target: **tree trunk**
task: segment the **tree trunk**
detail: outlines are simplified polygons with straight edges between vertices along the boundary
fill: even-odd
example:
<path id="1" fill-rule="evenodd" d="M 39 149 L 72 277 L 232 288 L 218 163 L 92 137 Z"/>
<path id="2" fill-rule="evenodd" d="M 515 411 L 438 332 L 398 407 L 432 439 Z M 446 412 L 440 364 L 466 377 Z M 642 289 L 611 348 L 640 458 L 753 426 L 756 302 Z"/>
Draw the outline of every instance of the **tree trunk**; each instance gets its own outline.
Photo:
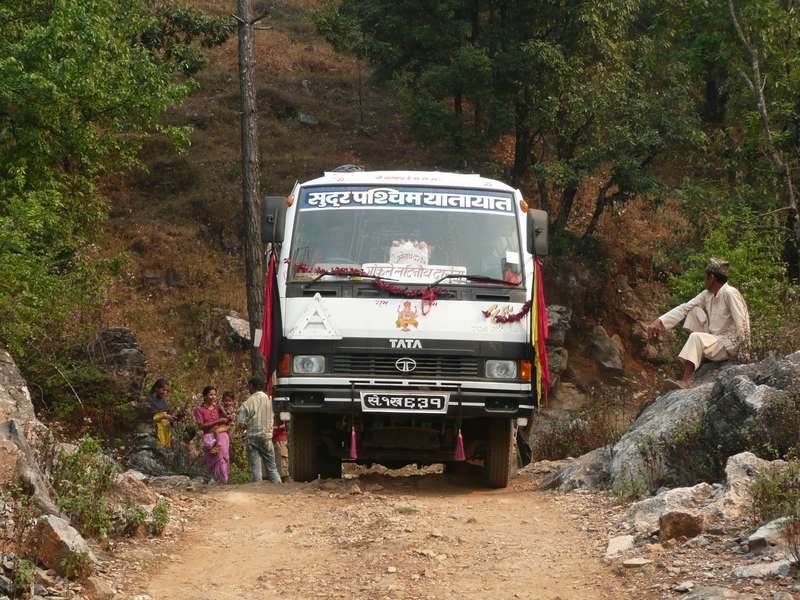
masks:
<path id="1" fill-rule="evenodd" d="M 254 34 L 252 9 L 250 0 L 238 0 L 238 12 L 239 24 L 238 28 L 241 122 L 242 168 L 242 192 L 245 239 L 247 305 L 250 325 L 251 339 L 255 341 L 255 330 L 261 327 L 263 318 L 265 282 L 264 263 L 264 250 L 260 235 L 260 222 L 261 202 L 259 180 L 259 164 L 256 102 L 254 80 L 255 61 L 254 56 Z M 250 349 L 252 374 L 264 377 L 265 373 L 264 357 L 254 344 Z"/>
<path id="2" fill-rule="evenodd" d="M 515 108 L 515 140 L 514 163 L 511 172 L 511 185 L 518 188 L 521 186 L 530 164 L 530 159 L 533 148 L 533 137 L 528 119 L 530 108 L 530 95 L 527 89 L 524 93 L 525 101 L 517 104 Z"/>
<path id="3" fill-rule="evenodd" d="M 763 91 L 765 83 L 760 71 L 760 63 L 758 51 L 753 45 L 738 21 L 732 0 L 728 0 L 729 13 L 750 64 L 752 77 L 739 68 L 739 72 L 753 95 L 758 111 L 766 146 L 766 153 L 772 162 L 776 172 L 777 178 L 783 189 L 783 207 L 788 208 L 787 227 L 791 233 L 786 242 L 784 249 L 784 259 L 787 264 L 787 274 L 790 281 L 797 281 L 800 277 L 800 224 L 797 200 L 794 191 L 794 187 L 789 165 L 783 158 L 781 151 L 775 144 L 771 131 L 766 99 Z"/>
<path id="4" fill-rule="evenodd" d="M 550 235 L 552 236 L 562 232 L 566 229 L 571 213 L 574 202 L 577 194 L 578 188 L 571 185 L 564 189 L 561 198 L 561 200 L 558 217 L 553 221 Z"/>

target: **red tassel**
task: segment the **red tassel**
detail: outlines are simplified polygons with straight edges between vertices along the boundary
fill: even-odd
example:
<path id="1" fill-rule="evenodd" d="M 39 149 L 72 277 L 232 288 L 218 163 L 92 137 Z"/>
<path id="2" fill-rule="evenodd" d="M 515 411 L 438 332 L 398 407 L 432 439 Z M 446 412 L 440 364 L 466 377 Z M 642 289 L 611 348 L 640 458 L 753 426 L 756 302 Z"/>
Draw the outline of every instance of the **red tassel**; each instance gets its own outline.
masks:
<path id="1" fill-rule="evenodd" d="M 463 441 L 463 439 L 460 428 L 457 437 L 456 448 L 454 457 L 455 461 L 465 461 L 465 455 Z"/>
<path id="2" fill-rule="evenodd" d="M 357 458 L 357 444 L 355 428 L 352 426 L 351 435 L 350 458 L 355 459 Z"/>

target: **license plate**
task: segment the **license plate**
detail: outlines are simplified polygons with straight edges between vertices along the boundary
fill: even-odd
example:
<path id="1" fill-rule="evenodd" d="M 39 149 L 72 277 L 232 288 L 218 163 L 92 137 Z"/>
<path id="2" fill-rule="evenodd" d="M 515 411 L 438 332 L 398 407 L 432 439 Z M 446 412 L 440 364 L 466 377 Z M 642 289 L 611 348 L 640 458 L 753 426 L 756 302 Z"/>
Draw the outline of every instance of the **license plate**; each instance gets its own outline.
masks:
<path id="1" fill-rule="evenodd" d="M 446 413 L 450 394 L 414 394 L 374 392 L 361 392 L 362 411 L 367 412 L 395 412 L 418 413 Z"/>

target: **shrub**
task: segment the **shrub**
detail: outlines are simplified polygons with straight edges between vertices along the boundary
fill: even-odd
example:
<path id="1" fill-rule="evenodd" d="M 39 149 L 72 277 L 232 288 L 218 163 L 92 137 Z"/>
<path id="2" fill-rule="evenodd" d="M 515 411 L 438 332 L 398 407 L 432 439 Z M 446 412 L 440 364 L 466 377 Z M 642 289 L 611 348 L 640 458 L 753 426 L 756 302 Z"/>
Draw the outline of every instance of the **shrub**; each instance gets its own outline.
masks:
<path id="1" fill-rule="evenodd" d="M 751 489 L 753 499 L 752 512 L 752 521 L 754 526 L 778 518 L 787 517 L 785 528 L 781 531 L 781 535 L 788 547 L 794 564 L 800 564 L 800 460 L 791 460 L 781 464 L 772 464 L 765 468 L 760 469 Z"/>
<path id="2" fill-rule="evenodd" d="M 31 590 L 35 582 L 35 576 L 36 566 L 35 562 L 19 558 L 15 556 L 12 568 L 12 578 L 14 593 L 14 597 L 29 597 L 31 594 Z"/>
<path id="3" fill-rule="evenodd" d="M 643 474 L 643 484 L 646 492 L 654 494 L 664 481 L 665 475 L 663 449 L 663 443 L 659 441 L 653 431 L 649 431 L 643 437 L 635 441 L 635 446 L 642 458 L 644 467 Z"/>
<path id="4" fill-rule="evenodd" d="M 743 433 L 752 452 L 758 456 L 770 460 L 782 458 L 795 453 L 800 443 L 800 391 L 788 392 L 766 399 L 759 413 L 745 422 Z"/>
<path id="5" fill-rule="evenodd" d="M 621 474 L 619 479 L 619 483 L 612 488 L 612 493 L 617 499 L 621 503 L 627 502 L 641 498 L 647 491 L 647 484 L 642 477 L 633 475 L 627 465 L 623 465 Z"/>
<path id="6" fill-rule="evenodd" d="M 713 440 L 709 439 L 708 434 L 707 418 L 704 414 L 701 418 L 689 418 L 685 417 L 677 423 L 673 432 L 664 439 L 661 449 L 663 463 L 667 465 L 670 473 L 671 483 L 683 486 L 691 486 L 703 481 L 714 481 L 720 478 L 724 469 L 725 457 L 717 454 L 710 454 L 709 449 L 715 447 Z"/>
<path id="7" fill-rule="evenodd" d="M 36 505 L 32 496 L 24 493 L 19 482 L 15 481 L 10 484 L 10 491 L 15 501 L 12 510 L 12 525 L 10 533 L 10 538 L 14 545 L 18 548 L 27 538 L 41 512 Z M 11 567 L 11 580 L 14 586 L 15 597 L 27 597 L 34 583 L 35 563 L 21 558 L 18 554 L 14 554 Z M 3 500 L 8 501 L 4 496 Z"/>
<path id="8" fill-rule="evenodd" d="M 94 565 L 89 557 L 88 553 L 84 551 L 80 551 L 75 553 L 67 555 L 61 562 L 62 569 L 67 578 L 75 580 L 86 579 L 94 573 Z"/>
<path id="9" fill-rule="evenodd" d="M 152 531 L 154 535 L 161 535 L 165 530 L 170 520 L 170 514 L 169 506 L 165 501 L 160 500 L 153 509 L 151 514 L 152 520 Z"/>
<path id="10" fill-rule="evenodd" d="M 578 414 L 578 418 L 568 423 L 560 424 L 552 430 L 543 432 L 531 437 L 530 442 L 533 461 L 546 460 L 560 460 L 571 456 L 575 458 L 595 449 L 615 443 L 621 437 L 621 429 L 610 411 L 587 411 Z"/>
<path id="11" fill-rule="evenodd" d="M 245 444 L 247 439 L 243 436 L 236 436 L 230 435 L 230 452 L 231 468 L 229 476 L 229 483 L 234 484 L 241 484 L 250 483 L 251 479 L 251 474 L 248 460 L 247 460 Z M 264 476 L 266 480 L 265 472 Z"/>
<path id="12" fill-rule="evenodd" d="M 147 519 L 147 513 L 143 508 L 132 506 L 136 502 L 131 499 L 131 505 L 124 513 L 122 517 L 122 534 L 129 537 L 135 535 L 139 529 L 141 524 Z"/>
<path id="13" fill-rule="evenodd" d="M 761 523 L 785 516 L 797 516 L 800 505 L 800 461 L 792 460 L 782 464 L 773 464 L 759 470 L 751 489 L 753 499 L 752 512 L 752 521 L 754 526 Z"/>
<path id="14" fill-rule="evenodd" d="M 53 465 L 52 475 L 57 504 L 69 518 L 82 535 L 105 537 L 113 528 L 112 514 L 107 501 L 106 494 L 112 478 L 117 471 L 115 465 L 102 454 L 99 441 L 86 436 L 73 453 L 61 453 L 56 459 Z"/>

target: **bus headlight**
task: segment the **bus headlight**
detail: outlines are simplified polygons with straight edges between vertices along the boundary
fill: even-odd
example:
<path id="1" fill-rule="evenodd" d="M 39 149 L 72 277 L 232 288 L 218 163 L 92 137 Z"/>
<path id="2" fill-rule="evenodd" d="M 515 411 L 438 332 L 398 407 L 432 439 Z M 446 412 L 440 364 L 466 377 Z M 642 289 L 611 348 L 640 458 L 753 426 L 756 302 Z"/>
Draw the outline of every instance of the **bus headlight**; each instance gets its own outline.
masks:
<path id="1" fill-rule="evenodd" d="M 293 357 L 292 367 L 295 374 L 317 374 L 325 372 L 325 357 L 317 355 L 297 355 Z"/>
<path id="2" fill-rule="evenodd" d="M 508 360 L 486 360 L 486 377 L 493 379 L 516 379 L 518 373 L 516 361 Z"/>

